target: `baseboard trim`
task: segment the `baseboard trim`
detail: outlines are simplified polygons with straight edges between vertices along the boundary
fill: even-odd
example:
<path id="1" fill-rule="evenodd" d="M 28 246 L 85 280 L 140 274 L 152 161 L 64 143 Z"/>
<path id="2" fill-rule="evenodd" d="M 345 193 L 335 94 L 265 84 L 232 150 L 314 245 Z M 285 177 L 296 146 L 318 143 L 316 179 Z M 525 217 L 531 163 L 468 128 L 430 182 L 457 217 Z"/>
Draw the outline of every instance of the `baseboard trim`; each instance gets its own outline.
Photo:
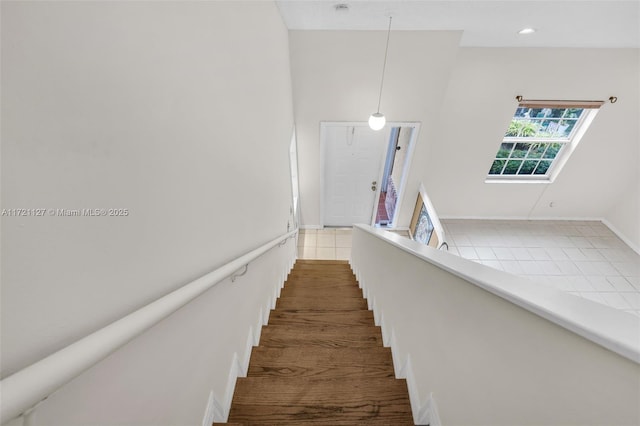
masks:
<path id="1" fill-rule="evenodd" d="M 301 224 L 300 229 L 309 229 L 316 230 L 323 229 L 323 227 L 319 225 L 302 225 Z"/>
<path id="2" fill-rule="evenodd" d="M 211 391 L 209 395 L 205 412 L 202 422 L 202 426 L 211 426 L 215 420 L 214 417 L 215 417 L 216 403 L 213 391 Z"/>
<path id="3" fill-rule="evenodd" d="M 258 314 L 257 321 L 249 329 L 243 357 L 241 359 L 236 351 L 234 351 L 229 371 L 224 397 L 218 398 L 213 391 L 210 394 L 209 399 L 203 420 L 203 426 L 210 426 L 213 422 L 220 423 L 226 423 L 228 419 L 238 377 L 246 377 L 249 365 L 252 350 L 254 346 L 258 346 L 262 330 L 262 326 L 268 324 L 269 316 L 271 309 L 275 307 L 276 302 L 284 283 L 295 263 L 295 259 L 291 259 L 282 275 L 285 279 L 281 278 L 279 283 L 276 283 L 274 290 L 269 298 L 261 308 Z"/>
<path id="4" fill-rule="evenodd" d="M 381 309 L 376 304 L 375 296 L 370 295 L 365 281 L 356 269 L 351 266 L 360 287 L 363 291 L 363 296 L 367 301 L 368 308 L 373 311 L 374 321 L 376 326 L 380 326 L 383 340 L 383 345 L 391 349 L 394 371 L 396 379 L 406 379 L 407 386 L 413 418 L 416 425 L 420 425 L 441 426 L 437 412 L 433 408 L 435 405 L 435 401 L 432 402 L 432 395 L 423 403 L 420 402 L 416 381 L 412 370 L 410 354 L 407 354 L 406 359 L 404 363 L 400 352 L 393 327 L 390 327 Z"/>
<path id="5" fill-rule="evenodd" d="M 613 225 L 606 219 L 601 219 L 602 223 L 606 226 L 619 238 L 629 247 L 635 252 L 640 255 L 640 247 L 636 245 L 625 236 Z"/>
<path id="6" fill-rule="evenodd" d="M 600 222 L 606 226 L 631 249 L 638 254 L 640 254 L 640 247 L 635 244 L 618 229 L 608 220 L 606 218 L 598 217 L 522 217 L 516 216 L 512 217 L 506 216 L 484 217 L 472 216 L 442 216 L 440 220 L 511 220 L 534 221 L 593 221 Z"/>
<path id="7" fill-rule="evenodd" d="M 602 221 L 602 217 L 538 217 L 516 216 L 446 216 L 442 215 L 439 219 L 444 220 L 510 220 L 533 221 Z"/>

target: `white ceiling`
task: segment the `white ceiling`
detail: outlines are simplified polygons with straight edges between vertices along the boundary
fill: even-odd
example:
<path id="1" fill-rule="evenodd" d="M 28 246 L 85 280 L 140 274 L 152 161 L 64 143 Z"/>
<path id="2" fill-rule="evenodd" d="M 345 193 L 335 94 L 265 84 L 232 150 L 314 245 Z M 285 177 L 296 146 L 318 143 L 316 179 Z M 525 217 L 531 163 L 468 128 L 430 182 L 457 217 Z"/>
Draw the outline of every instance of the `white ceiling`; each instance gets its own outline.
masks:
<path id="1" fill-rule="evenodd" d="M 506 1 L 460 0 L 379 1 L 375 0 L 291 0 L 277 2 L 286 26 L 292 30 L 387 30 L 389 16 L 393 16 L 392 30 L 463 30 L 461 46 L 504 47 L 565 47 L 640 48 L 640 0 L 601 0 L 593 1 L 571 0 L 510 0 Z M 516 34 L 523 27 L 536 27 L 537 32 L 527 36 Z M 350 8 L 346 11 L 335 11 L 336 4 L 347 4 Z"/>

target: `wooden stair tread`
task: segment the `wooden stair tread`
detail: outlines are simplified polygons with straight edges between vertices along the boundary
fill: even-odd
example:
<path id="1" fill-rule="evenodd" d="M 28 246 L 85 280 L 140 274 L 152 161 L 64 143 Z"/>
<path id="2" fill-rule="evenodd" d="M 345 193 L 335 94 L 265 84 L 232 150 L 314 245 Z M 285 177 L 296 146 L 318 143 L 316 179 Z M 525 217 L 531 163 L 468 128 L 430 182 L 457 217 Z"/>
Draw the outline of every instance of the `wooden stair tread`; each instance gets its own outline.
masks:
<path id="1" fill-rule="evenodd" d="M 336 285 L 351 286 L 357 286 L 357 281 L 353 275 L 345 274 L 335 274 L 327 275 L 313 274 L 310 273 L 306 274 L 291 274 L 285 283 L 285 287 L 292 284 L 303 286 L 313 284 L 321 284 L 325 285 L 331 283 L 335 283 Z"/>
<path id="2" fill-rule="evenodd" d="M 367 302 L 364 298 L 348 297 L 314 296 L 289 296 L 278 299 L 276 304 L 276 308 L 289 309 L 332 310 L 350 310 L 367 309 Z"/>
<path id="3" fill-rule="evenodd" d="M 331 260 L 301 259 L 297 259 L 295 265 L 297 267 L 303 265 L 344 265 L 349 267 L 349 262 L 346 260 Z"/>
<path id="4" fill-rule="evenodd" d="M 270 312 L 269 325 L 322 325 L 345 326 L 350 327 L 356 325 L 373 325 L 374 318 L 372 312 L 367 310 L 343 311 L 322 311 L 300 310 L 284 310 L 273 310 Z"/>
<path id="5" fill-rule="evenodd" d="M 349 286 L 344 286 L 327 284 L 323 286 L 302 286 L 298 285 L 294 286 L 285 286 L 281 291 L 280 298 L 297 297 L 295 296 L 301 297 L 336 296 L 341 298 L 344 297 L 354 297 L 363 299 L 362 290 L 357 287 Z"/>
<path id="6" fill-rule="evenodd" d="M 230 421 L 256 420 L 271 421 L 276 424 L 286 421 L 300 421 L 335 422 L 352 421 L 367 422 L 371 420 L 384 418 L 390 424 L 413 424 L 405 381 L 391 378 L 374 378 L 316 379 L 298 378 L 294 381 L 289 379 L 258 377 L 252 378 L 238 378 L 236 390 L 238 396 L 234 401 L 229 417 Z"/>
<path id="7" fill-rule="evenodd" d="M 312 346 L 331 347 L 369 347 L 382 346 L 382 335 L 379 327 L 371 326 L 353 326 L 349 327 L 321 326 L 308 325 L 303 327 L 296 326 L 276 325 L 271 325 L 263 327 L 259 345 L 274 347 L 301 346 L 308 345 Z"/>
<path id="8" fill-rule="evenodd" d="M 300 280 L 294 283 L 286 283 L 282 291 L 290 290 L 307 291 L 311 292 L 324 290 L 328 292 L 335 291 L 340 291 L 344 292 L 353 291 L 357 292 L 361 290 L 356 283 L 336 280 L 329 280 L 325 281 L 311 280 L 306 281 Z"/>
<path id="9" fill-rule="evenodd" d="M 238 378 L 233 398 L 228 424 L 259 425 L 302 425 L 306 424 L 373 425 L 412 425 L 413 421 L 406 381 L 395 379 L 391 350 L 383 347 L 381 329 L 374 324 L 373 314 L 369 309 L 347 261 L 334 261 L 298 260 L 286 281 L 276 305 L 276 309 L 271 311 L 268 324 L 262 328 L 259 347 L 253 348 L 246 378 Z"/>
<path id="10" fill-rule="evenodd" d="M 378 347 L 370 348 L 347 348 L 333 349 L 310 347 L 293 347 L 281 348 L 259 347 L 253 349 L 248 373 L 248 377 L 273 376 L 287 378 L 295 377 L 324 378 L 370 377 L 393 378 L 394 374 L 393 364 L 390 349 Z"/>

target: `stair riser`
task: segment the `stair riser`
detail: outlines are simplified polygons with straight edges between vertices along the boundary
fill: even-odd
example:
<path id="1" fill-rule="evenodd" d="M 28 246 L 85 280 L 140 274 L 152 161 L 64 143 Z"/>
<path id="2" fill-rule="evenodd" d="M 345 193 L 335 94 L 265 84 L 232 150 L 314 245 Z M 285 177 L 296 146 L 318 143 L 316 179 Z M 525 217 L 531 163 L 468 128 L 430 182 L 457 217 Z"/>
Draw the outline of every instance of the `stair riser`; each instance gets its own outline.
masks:
<path id="1" fill-rule="evenodd" d="M 367 304 L 366 300 L 357 298 L 344 298 L 334 302 L 333 304 L 327 304 L 325 300 L 320 298 L 306 298 L 291 297 L 284 299 L 282 298 L 277 300 L 276 309 L 316 310 L 335 311 L 367 310 Z"/>
<path id="2" fill-rule="evenodd" d="M 340 298 L 347 297 L 351 297 L 363 299 L 363 295 L 361 289 L 349 287 L 325 286 L 311 287 L 307 288 L 299 286 L 286 287 L 281 291 L 280 298 L 291 297 L 326 297 L 328 294 L 332 296 Z"/>
<path id="3" fill-rule="evenodd" d="M 366 326 L 371 326 L 374 320 L 372 312 L 363 310 L 352 311 L 319 312 L 304 310 L 283 310 L 279 311 L 271 311 L 269 322 L 270 325 L 283 325 L 300 326 L 319 325 L 323 326 L 328 325 L 341 327 Z"/>
<path id="4" fill-rule="evenodd" d="M 392 363 L 386 363 L 389 365 L 364 367 L 342 366 L 337 366 L 329 365 L 325 368 L 298 366 L 292 363 L 280 366 L 272 365 L 267 361 L 255 361 L 261 363 L 262 367 L 251 367 L 248 372 L 248 377 L 264 377 L 295 378 L 320 378 L 324 379 L 329 378 L 343 379 L 350 378 L 394 378 L 395 376 Z"/>

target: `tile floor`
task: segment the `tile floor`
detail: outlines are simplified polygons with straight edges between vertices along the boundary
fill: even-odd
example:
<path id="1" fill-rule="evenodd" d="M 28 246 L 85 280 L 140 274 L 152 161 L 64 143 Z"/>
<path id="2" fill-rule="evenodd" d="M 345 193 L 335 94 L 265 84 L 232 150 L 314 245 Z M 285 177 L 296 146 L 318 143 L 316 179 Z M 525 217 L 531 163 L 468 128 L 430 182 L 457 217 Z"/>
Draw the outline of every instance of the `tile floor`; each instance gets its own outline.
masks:
<path id="1" fill-rule="evenodd" d="M 451 253 L 531 280 L 582 297 L 622 310 L 640 317 L 640 257 L 601 222 L 589 221 L 503 221 L 481 220 L 442 220 Z M 349 260 L 351 251 L 351 228 L 329 228 L 321 230 L 301 229 L 298 241 L 298 257 L 302 259 L 326 259 Z"/>
<path id="2" fill-rule="evenodd" d="M 450 252 L 473 261 L 524 277 L 536 282 L 546 285 L 640 316 L 640 257 L 601 222 L 595 221 L 504 221 L 482 220 L 442 220 Z"/>
<path id="3" fill-rule="evenodd" d="M 298 257 L 302 259 L 349 260 L 351 252 L 351 238 L 352 228 L 327 228 L 322 230 L 308 229 L 301 229 L 298 238 Z"/>

